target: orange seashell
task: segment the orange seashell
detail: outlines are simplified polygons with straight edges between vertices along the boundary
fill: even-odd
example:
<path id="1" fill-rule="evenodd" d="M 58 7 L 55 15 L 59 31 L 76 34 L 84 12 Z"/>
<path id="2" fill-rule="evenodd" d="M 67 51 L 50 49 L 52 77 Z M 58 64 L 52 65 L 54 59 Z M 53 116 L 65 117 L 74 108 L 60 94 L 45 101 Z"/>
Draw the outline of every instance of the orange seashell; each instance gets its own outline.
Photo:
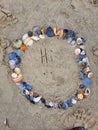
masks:
<path id="1" fill-rule="evenodd" d="M 22 45 L 20 49 L 21 50 L 23 51 L 27 50 L 27 46 L 26 45 Z"/>
<path id="2" fill-rule="evenodd" d="M 83 93 L 83 99 L 89 98 L 88 97 L 88 95 L 84 95 Z"/>
<path id="3" fill-rule="evenodd" d="M 88 78 L 93 78 L 94 76 L 95 75 L 91 72 L 88 73 Z"/>
<path id="4" fill-rule="evenodd" d="M 63 36 L 63 29 L 61 29 L 60 32 L 59 37 L 62 38 Z"/>
<path id="5" fill-rule="evenodd" d="M 20 83 L 23 79 L 23 78 L 22 74 L 20 74 L 16 77 L 18 78 L 12 78 L 12 81 L 15 83 Z"/>
<path id="6" fill-rule="evenodd" d="M 61 39 L 63 36 L 63 29 L 61 29 L 57 31 L 56 35 L 60 37 Z"/>
<path id="7" fill-rule="evenodd" d="M 33 91 L 30 91 L 29 94 L 31 96 L 33 96 Z"/>
<path id="8" fill-rule="evenodd" d="M 55 35 L 56 37 L 57 35 L 57 31 L 56 27 L 54 27 L 52 28 Z"/>
<path id="9" fill-rule="evenodd" d="M 60 29 L 57 31 L 56 27 L 52 27 L 52 28 L 54 32 L 55 36 L 59 36 L 59 38 L 62 38 L 63 36 L 63 29 Z"/>

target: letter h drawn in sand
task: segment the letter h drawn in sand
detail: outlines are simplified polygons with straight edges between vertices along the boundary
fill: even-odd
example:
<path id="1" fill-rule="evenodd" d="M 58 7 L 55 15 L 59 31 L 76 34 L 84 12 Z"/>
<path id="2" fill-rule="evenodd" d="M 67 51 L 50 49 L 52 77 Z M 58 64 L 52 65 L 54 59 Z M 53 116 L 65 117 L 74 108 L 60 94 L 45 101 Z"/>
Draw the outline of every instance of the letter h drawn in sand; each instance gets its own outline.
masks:
<path id="1" fill-rule="evenodd" d="M 44 49 L 40 49 L 41 55 L 41 62 L 42 64 L 47 63 L 48 63 L 47 52 L 45 47 Z"/>

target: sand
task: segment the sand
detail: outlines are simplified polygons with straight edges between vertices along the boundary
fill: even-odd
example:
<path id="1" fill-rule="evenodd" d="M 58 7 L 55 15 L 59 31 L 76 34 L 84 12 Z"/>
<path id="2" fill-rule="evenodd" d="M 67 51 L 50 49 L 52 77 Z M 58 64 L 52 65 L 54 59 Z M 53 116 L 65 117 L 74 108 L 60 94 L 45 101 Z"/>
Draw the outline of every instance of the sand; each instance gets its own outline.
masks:
<path id="1" fill-rule="evenodd" d="M 8 1 L 4 0 L 0 0 L 0 73 L 0 130 L 62 130 L 76 126 L 81 125 L 85 127 L 89 130 L 98 130 L 98 106 L 97 102 L 98 98 L 98 86 L 97 88 L 98 80 L 98 36 L 98 23 L 97 25 L 98 17 L 98 1 L 92 0 L 44 0 L 43 1 L 37 0 L 36 1 L 32 0 L 19 0 L 15 1 L 11 0 Z M 30 102 L 25 99 L 20 92 L 19 88 L 11 80 L 10 75 L 10 71 L 8 67 L 8 54 L 13 50 L 12 45 L 12 41 L 18 38 L 21 38 L 23 34 L 32 29 L 34 25 L 38 25 L 42 27 L 46 27 L 50 25 L 54 25 L 60 28 L 67 28 L 72 29 L 78 32 L 78 36 L 84 37 L 87 39 L 86 46 L 87 54 L 90 59 L 90 63 L 91 69 L 94 73 L 93 84 L 91 87 L 91 94 L 89 98 L 76 104 L 75 106 L 64 111 L 60 109 L 54 110 L 48 109 L 42 106 L 30 104 Z M 60 40 L 56 38 L 47 38 L 35 43 L 30 47 L 23 57 L 21 67 L 25 81 L 32 85 L 33 85 L 33 89 L 39 93 L 47 99 L 55 102 L 59 102 L 61 100 L 67 100 L 75 91 L 77 89 L 80 82 L 79 77 L 79 71 L 80 69 L 76 62 L 74 52 L 75 48 L 69 45 L 66 41 Z M 41 49 L 44 56 L 45 51 L 46 49 L 47 57 L 47 61 L 43 57 L 43 64 L 41 61 Z M 7 117 L 7 127 L 4 123 Z M 4 11 L 6 12 L 4 15 Z"/>

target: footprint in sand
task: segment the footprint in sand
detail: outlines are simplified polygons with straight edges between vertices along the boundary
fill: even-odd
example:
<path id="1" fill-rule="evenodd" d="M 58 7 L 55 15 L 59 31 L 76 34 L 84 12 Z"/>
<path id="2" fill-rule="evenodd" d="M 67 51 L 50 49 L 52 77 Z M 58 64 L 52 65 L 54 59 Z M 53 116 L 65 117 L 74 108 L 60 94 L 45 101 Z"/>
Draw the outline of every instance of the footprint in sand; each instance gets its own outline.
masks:
<path id="1" fill-rule="evenodd" d="M 91 130 L 89 129 L 94 130 L 98 130 L 98 127 L 96 121 L 91 114 L 91 111 L 89 110 L 87 110 L 79 108 L 79 109 L 74 112 L 70 115 L 68 115 L 68 119 L 66 121 L 66 118 L 63 118 L 63 123 L 65 127 L 69 129 L 75 127 L 80 127 L 78 126 L 86 127 L 84 128 Z"/>

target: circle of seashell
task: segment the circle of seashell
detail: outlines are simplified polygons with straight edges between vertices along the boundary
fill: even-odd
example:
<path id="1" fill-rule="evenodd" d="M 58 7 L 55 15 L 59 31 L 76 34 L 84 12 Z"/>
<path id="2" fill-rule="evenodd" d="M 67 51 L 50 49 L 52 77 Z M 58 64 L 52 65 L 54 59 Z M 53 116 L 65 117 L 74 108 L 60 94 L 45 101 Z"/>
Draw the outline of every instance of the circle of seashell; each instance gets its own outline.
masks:
<path id="1" fill-rule="evenodd" d="M 90 93 L 90 87 L 92 84 L 92 80 L 91 80 L 93 77 L 94 76 L 90 69 L 89 59 L 88 58 L 85 49 L 84 50 L 86 40 L 85 39 L 81 37 L 77 37 L 76 33 L 74 31 L 66 29 L 61 29 L 57 30 L 56 27 L 47 27 L 47 29 L 40 28 L 36 26 L 36 27 L 33 28 L 33 31 L 30 31 L 22 36 L 22 39 L 17 39 L 13 42 L 13 46 L 16 50 L 10 53 L 9 56 L 9 64 L 11 71 L 11 78 L 14 83 L 19 86 L 20 89 L 22 93 L 31 103 L 35 104 L 40 103 L 44 105 L 45 107 L 49 108 L 58 109 L 56 108 L 66 109 L 73 106 L 75 104 L 79 101 L 83 100 L 89 97 Z M 37 41 L 41 39 L 43 39 L 47 36 L 48 37 L 53 37 L 55 36 L 59 38 L 59 39 L 63 39 L 70 44 L 70 45 L 75 47 L 75 49 L 74 53 L 76 56 L 77 62 L 81 67 L 82 68 L 80 71 L 80 78 L 82 81 L 82 82 L 79 86 L 78 90 L 66 101 L 61 101 L 57 103 L 54 103 L 50 101 L 48 101 L 43 97 L 37 93 L 35 92 L 33 92 L 33 87 L 34 86 L 30 85 L 24 81 L 23 80 L 23 76 L 20 68 L 21 58 L 22 56 L 28 48 L 28 47 L 32 46 L 34 41 Z"/>

